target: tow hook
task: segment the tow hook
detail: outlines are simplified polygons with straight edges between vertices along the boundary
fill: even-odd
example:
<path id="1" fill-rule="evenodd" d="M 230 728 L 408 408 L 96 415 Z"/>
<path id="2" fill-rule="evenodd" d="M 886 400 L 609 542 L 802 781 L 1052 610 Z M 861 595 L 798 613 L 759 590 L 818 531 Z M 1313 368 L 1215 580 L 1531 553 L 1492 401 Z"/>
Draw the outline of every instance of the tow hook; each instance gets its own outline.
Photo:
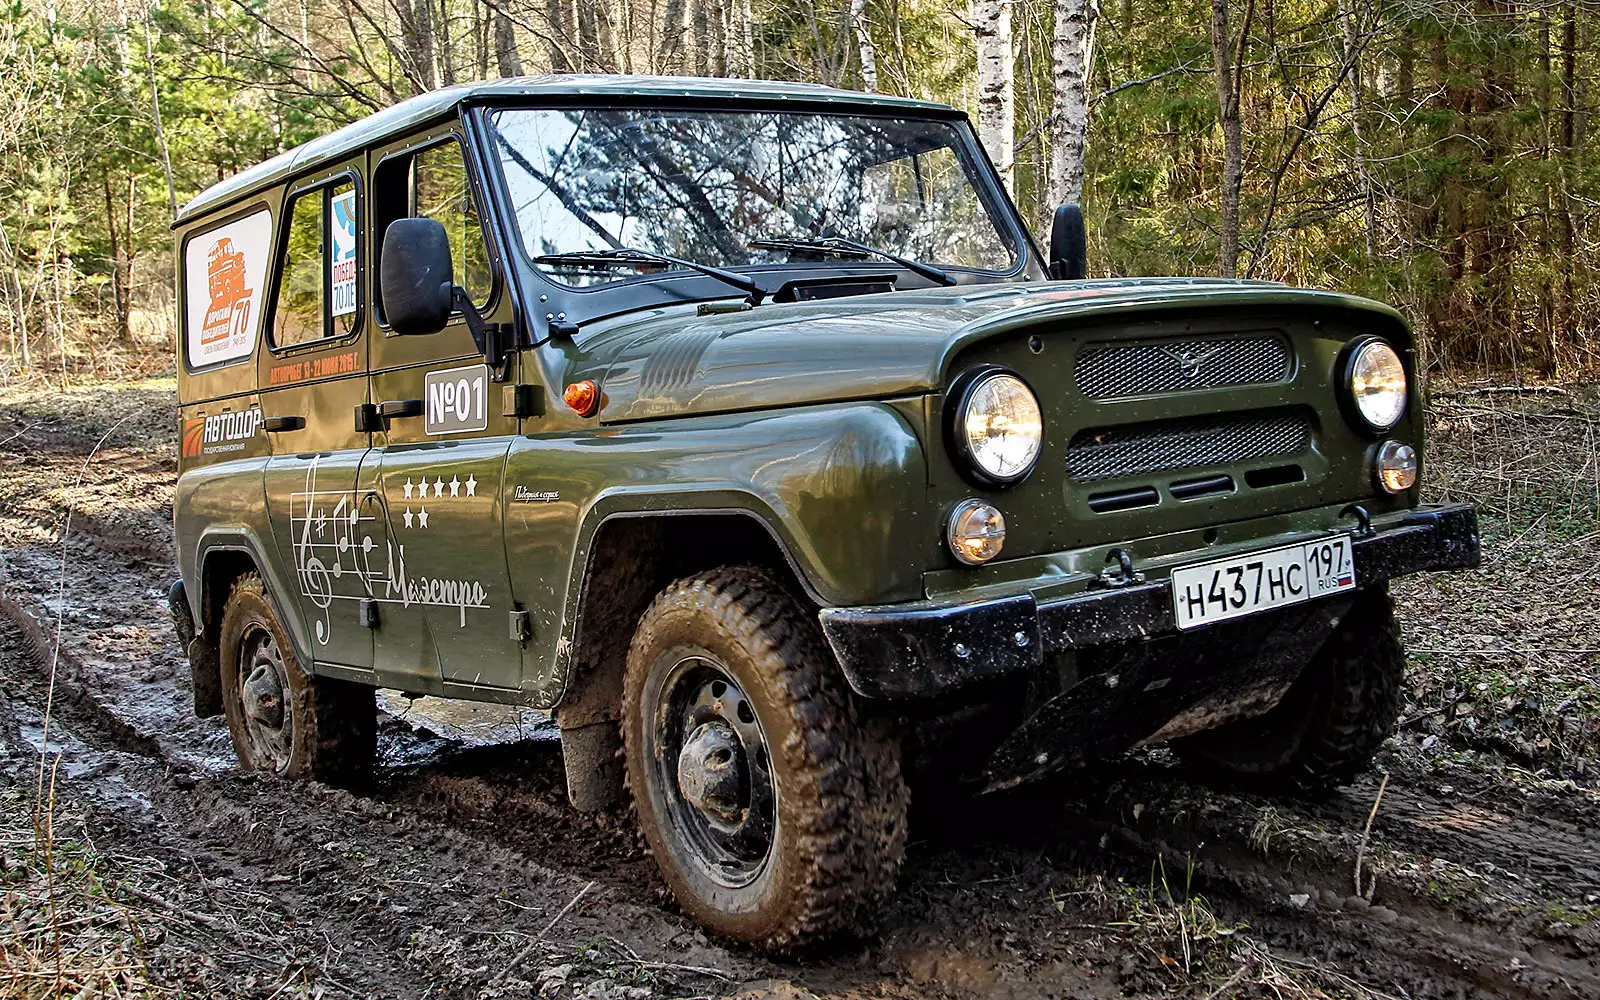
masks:
<path id="1" fill-rule="evenodd" d="M 1112 587 L 1122 587 L 1137 583 L 1144 582 L 1144 574 L 1134 571 L 1131 555 L 1124 548 L 1113 548 L 1107 555 L 1107 562 L 1116 561 L 1116 566 L 1109 566 L 1101 572 L 1099 579 L 1104 585 Z"/>
<path id="2" fill-rule="evenodd" d="M 1357 521 L 1357 526 L 1354 537 L 1361 538 L 1371 538 L 1375 533 L 1372 527 L 1370 515 L 1364 506 L 1357 504 L 1351 504 L 1341 511 L 1340 516 L 1353 515 Z"/>

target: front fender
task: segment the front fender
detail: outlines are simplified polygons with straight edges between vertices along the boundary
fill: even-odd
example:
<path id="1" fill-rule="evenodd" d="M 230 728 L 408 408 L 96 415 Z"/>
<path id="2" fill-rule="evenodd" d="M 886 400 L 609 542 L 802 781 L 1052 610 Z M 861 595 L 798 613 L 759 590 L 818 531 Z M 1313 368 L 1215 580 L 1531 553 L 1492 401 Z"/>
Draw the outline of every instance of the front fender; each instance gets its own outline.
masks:
<path id="1" fill-rule="evenodd" d="M 824 606 L 898 602 L 922 597 L 922 571 L 937 558 L 934 519 L 928 512 L 926 459 L 914 429 L 890 406 L 874 402 L 852 402 L 755 413 L 697 417 L 601 428 L 589 433 L 523 437 L 513 443 L 507 463 L 506 546 L 514 595 L 534 617 L 529 652 L 537 665 L 523 682 L 548 693 L 549 669 L 561 676 L 577 620 L 583 581 L 600 524 L 619 516 L 732 513 L 756 517 L 775 537 L 812 598 Z"/>

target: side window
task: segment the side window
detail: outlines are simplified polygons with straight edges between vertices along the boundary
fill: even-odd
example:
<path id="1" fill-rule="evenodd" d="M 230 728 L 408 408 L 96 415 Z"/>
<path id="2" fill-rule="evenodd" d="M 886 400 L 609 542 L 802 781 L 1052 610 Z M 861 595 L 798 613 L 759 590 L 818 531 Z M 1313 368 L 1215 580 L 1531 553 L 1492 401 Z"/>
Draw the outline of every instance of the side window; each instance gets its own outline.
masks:
<path id="1" fill-rule="evenodd" d="M 417 152 L 412 161 L 411 216 L 437 219 L 447 232 L 458 281 L 476 306 L 486 305 L 491 288 L 492 272 L 480 219 L 472 197 L 467 171 L 459 144 L 452 141 Z"/>
<path id="2" fill-rule="evenodd" d="M 354 187 L 349 180 L 296 195 L 288 207 L 289 227 L 282 256 L 281 273 L 273 316 L 273 345 L 287 347 L 351 333 L 357 317 L 358 227 Z"/>

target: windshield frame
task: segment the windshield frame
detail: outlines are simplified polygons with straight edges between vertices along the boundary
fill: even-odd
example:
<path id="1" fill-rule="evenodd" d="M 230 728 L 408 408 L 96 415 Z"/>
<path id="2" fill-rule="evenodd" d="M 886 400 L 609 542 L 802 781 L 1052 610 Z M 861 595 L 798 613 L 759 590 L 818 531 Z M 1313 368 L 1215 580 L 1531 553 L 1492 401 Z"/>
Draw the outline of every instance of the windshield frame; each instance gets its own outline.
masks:
<path id="1" fill-rule="evenodd" d="M 862 100 L 729 97 L 690 99 L 680 96 L 653 99 L 643 96 L 623 103 L 614 99 L 487 99 L 463 109 L 463 118 L 473 139 L 493 206 L 494 221 L 506 246 L 515 248 L 516 269 L 539 286 L 539 309 L 529 309 L 529 321 L 574 323 L 653 306 L 735 297 L 738 292 L 719 280 L 685 269 L 626 276 L 596 285 L 567 285 L 537 265 L 526 247 L 496 143 L 492 112 L 510 109 L 566 111 L 575 109 L 660 112 L 664 114 L 705 112 L 812 113 L 937 122 L 955 128 L 957 153 L 971 169 L 970 179 L 1001 240 L 1010 243 L 1014 259 L 1007 270 L 992 270 L 940 264 L 964 285 L 997 283 L 1045 277 L 1043 258 L 977 138 L 966 114 L 956 109 L 879 107 Z M 892 262 L 881 260 L 831 259 L 728 266 L 731 270 L 754 277 L 772 292 L 796 279 L 894 275 L 898 287 L 938 287 L 933 283 Z"/>

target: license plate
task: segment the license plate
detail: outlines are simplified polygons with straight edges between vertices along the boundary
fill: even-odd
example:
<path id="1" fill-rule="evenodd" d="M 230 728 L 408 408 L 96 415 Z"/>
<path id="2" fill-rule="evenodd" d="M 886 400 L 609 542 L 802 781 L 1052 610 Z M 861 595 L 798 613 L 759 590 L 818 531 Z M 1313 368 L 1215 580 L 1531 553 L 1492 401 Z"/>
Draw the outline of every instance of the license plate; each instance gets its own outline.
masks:
<path id="1" fill-rule="evenodd" d="M 1302 602 L 1333 593 L 1354 589 L 1356 582 L 1349 536 L 1339 536 L 1277 548 L 1174 570 L 1171 579 L 1177 628 L 1186 629 Z"/>

